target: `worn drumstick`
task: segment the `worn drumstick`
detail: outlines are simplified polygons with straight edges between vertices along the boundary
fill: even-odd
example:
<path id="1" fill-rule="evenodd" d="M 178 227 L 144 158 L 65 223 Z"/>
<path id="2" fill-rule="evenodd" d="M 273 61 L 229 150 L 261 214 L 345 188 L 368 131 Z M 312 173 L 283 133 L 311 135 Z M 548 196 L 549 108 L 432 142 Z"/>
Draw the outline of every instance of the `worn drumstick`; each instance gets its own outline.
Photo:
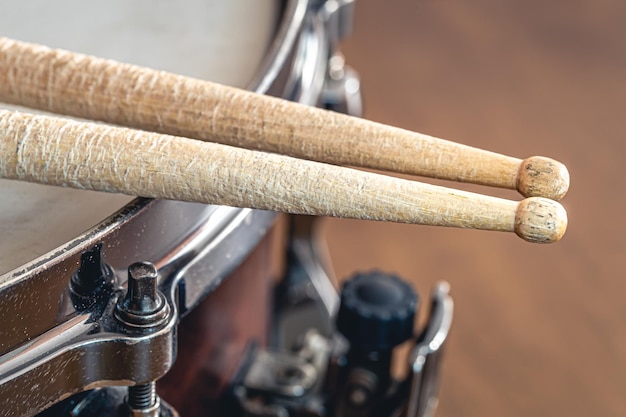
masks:
<path id="1" fill-rule="evenodd" d="M 559 240 L 565 231 L 567 220 L 566 212 L 559 203 L 545 198 L 533 197 L 517 202 L 326 164 L 279 155 L 154 133 L 92 123 L 86 123 L 44 116 L 37 116 L 0 110 L 0 176 L 5 178 L 148 197 L 170 199 L 281 211 L 290 213 L 341 217 L 514 232 L 527 241 L 543 243 Z"/>
<path id="2" fill-rule="evenodd" d="M 0 37 L 0 101 L 88 119 L 97 120 L 134 128 L 277 153 L 340 165 L 349 165 L 519 190 L 523 196 L 540 196 L 558 200 L 564 196 L 569 186 L 569 173 L 563 164 L 545 157 L 532 157 L 522 160 L 381 124 L 209 82 L 149 69 L 8 39 Z"/>

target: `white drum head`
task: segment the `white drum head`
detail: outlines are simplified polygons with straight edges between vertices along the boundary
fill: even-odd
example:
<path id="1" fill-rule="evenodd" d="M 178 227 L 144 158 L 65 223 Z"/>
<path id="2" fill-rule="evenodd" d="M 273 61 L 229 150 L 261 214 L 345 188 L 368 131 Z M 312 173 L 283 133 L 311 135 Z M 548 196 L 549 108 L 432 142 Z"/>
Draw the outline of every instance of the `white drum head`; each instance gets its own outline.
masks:
<path id="1" fill-rule="evenodd" d="M 271 42 L 276 29 L 279 11 L 279 2 L 275 0 L 252 1 L 240 0 L 221 1 L 217 0 L 110 0 L 102 2 L 73 0 L 24 0 L 17 2 L 0 3 L 0 35 L 22 40 L 99 56 L 241 87 L 246 86 L 257 71 Z M 52 250 L 82 233 L 116 211 L 132 198 L 126 196 L 75 190 L 0 180 L 0 275 Z M 0 108 L 10 107 L 0 104 Z"/>

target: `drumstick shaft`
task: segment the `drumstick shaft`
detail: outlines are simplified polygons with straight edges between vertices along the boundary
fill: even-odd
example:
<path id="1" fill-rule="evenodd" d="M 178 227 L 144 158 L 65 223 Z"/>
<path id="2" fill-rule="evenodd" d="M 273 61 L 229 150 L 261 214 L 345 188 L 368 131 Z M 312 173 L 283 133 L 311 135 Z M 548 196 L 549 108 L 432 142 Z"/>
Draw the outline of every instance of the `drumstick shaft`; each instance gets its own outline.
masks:
<path id="1" fill-rule="evenodd" d="M 298 214 L 331 216 L 502 231 L 514 231 L 524 239 L 535 242 L 551 242 L 559 239 L 565 231 L 566 215 L 559 203 L 542 198 L 528 198 L 520 203 L 376 174 L 273 154 L 147 132 L 0 110 L 0 177 L 85 189 L 123 193 L 132 195 L 281 211 Z"/>
<path id="2" fill-rule="evenodd" d="M 559 200 L 568 190 L 569 176 L 563 164 L 548 158 L 534 157 L 522 160 L 373 122 L 187 77 L 21 42 L 0 37 L 0 101 L 93 120 L 98 120 L 134 128 L 294 156 L 306 159 L 341 165 L 350 165 L 520 190 L 524 196 L 541 196 Z"/>

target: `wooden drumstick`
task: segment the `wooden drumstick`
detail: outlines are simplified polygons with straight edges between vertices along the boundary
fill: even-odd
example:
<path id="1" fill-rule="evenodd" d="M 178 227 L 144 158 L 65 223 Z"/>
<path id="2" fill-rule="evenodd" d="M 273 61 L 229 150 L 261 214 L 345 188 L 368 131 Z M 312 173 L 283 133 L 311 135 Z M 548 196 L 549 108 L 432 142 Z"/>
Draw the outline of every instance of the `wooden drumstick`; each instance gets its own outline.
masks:
<path id="1" fill-rule="evenodd" d="M 569 174 L 564 165 L 549 158 L 533 157 L 523 160 L 364 120 L 208 82 L 163 72 L 26 43 L 0 37 L 0 101 L 88 119 L 98 120 L 134 128 L 294 156 L 301 158 L 340 165 L 349 165 L 519 190 L 523 196 L 540 196 L 558 200 L 564 196 L 569 186 Z"/>
<path id="2" fill-rule="evenodd" d="M 84 189 L 123 193 L 132 195 L 281 211 L 298 214 L 318 215 L 514 232 L 527 241 L 544 243 L 558 241 L 566 230 L 567 218 L 564 208 L 555 201 L 534 196 L 517 202 L 325 164 L 279 155 L 129 129 L 0 110 L 0 177 Z"/>

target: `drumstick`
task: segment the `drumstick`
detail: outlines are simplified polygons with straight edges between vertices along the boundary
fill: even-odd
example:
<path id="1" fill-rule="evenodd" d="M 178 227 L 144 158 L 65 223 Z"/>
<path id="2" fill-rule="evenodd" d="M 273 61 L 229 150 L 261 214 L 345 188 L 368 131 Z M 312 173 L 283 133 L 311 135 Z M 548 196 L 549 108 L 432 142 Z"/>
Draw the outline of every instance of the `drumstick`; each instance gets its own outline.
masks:
<path id="1" fill-rule="evenodd" d="M 569 186 L 569 175 L 564 165 L 550 158 L 532 157 L 523 160 L 396 128 L 344 115 L 187 77 L 21 42 L 0 37 L 0 101 L 88 119 L 97 120 L 134 128 L 294 156 L 301 158 L 340 165 L 349 165 L 513 189 L 517 189 L 524 196 L 540 196 L 558 200 L 564 196 Z"/>
<path id="2" fill-rule="evenodd" d="M 0 111 L 0 177 L 48 184 L 150 197 L 281 211 L 297 214 L 318 215 L 503 231 L 513 231 L 528 242 L 555 242 L 564 234 L 567 222 L 565 210 L 559 203 L 545 198 L 533 197 L 517 202 L 326 164 L 279 155 L 124 128 L 6 111 Z"/>

